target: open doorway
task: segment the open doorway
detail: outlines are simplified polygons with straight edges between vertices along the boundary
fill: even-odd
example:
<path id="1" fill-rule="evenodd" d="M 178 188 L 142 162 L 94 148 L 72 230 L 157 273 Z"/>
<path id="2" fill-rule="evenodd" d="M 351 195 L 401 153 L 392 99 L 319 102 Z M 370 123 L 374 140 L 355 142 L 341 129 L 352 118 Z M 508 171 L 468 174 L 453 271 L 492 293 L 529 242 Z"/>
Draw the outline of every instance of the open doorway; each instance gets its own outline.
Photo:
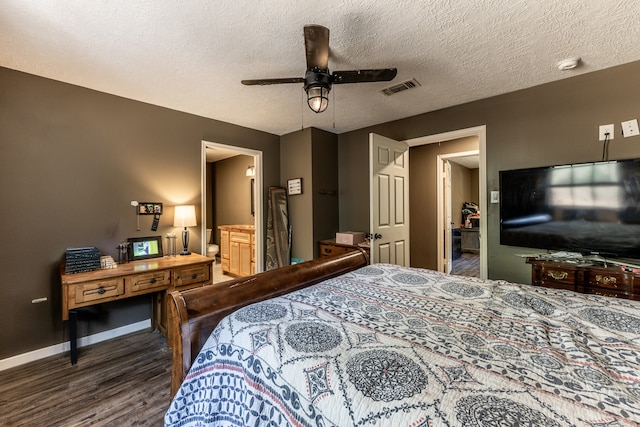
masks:
<path id="1" fill-rule="evenodd" d="M 481 126 L 421 137 L 404 141 L 411 147 L 416 147 L 428 144 L 438 144 L 465 138 L 477 138 L 477 142 L 479 161 L 478 174 L 479 208 L 480 212 L 478 237 L 479 241 L 479 250 L 480 278 L 488 278 L 487 257 L 487 241 L 486 237 L 487 221 L 486 215 L 481 214 L 486 211 L 486 137 L 486 126 Z M 452 219 L 445 216 L 445 194 L 442 183 L 442 177 L 443 165 L 437 165 L 439 183 L 436 187 L 437 216 L 436 220 L 437 224 L 436 243 L 437 270 L 444 272 L 446 267 L 446 256 L 445 239 L 447 228 L 451 226 Z"/>
<path id="2" fill-rule="evenodd" d="M 444 242 L 444 271 L 451 274 L 472 277 L 480 277 L 480 237 L 479 180 L 479 150 L 453 153 L 437 156 L 438 166 L 442 172 L 442 181 L 443 185 L 441 206 L 443 210 Z"/>
<path id="3" fill-rule="evenodd" d="M 213 194 L 214 190 L 211 175 L 212 165 L 219 164 L 224 164 L 226 168 L 236 168 L 232 179 L 226 178 L 216 186 L 218 192 L 225 192 L 227 197 L 220 207 L 233 207 L 237 204 L 242 206 L 242 215 L 236 215 L 241 218 L 236 221 L 231 219 L 223 222 L 241 223 L 254 226 L 255 232 L 255 272 L 263 271 L 264 260 L 263 241 L 263 193 L 262 152 L 255 150 L 206 141 L 202 141 L 201 188 L 202 200 L 201 205 L 203 222 L 206 226 L 202 228 L 203 255 L 207 253 L 208 245 L 213 244 L 221 245 L 217 225 L 224 225 L 213 219 L 215 202 Z M 207 229 L 211 229 L 211 238 L 207 241 Z M 236 197 L 238 203 L 234 202 Z"/>

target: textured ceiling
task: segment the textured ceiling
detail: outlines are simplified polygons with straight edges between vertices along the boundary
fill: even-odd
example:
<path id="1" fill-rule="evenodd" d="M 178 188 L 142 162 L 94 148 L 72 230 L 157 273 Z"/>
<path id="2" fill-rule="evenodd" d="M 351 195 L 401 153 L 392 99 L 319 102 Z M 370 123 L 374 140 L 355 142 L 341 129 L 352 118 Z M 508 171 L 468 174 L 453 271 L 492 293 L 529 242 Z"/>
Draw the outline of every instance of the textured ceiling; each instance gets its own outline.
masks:
<path id="1" fill-rule="evenodd" d="M 0 5 L 0 66 L 11 68 L 97 90 L 280 135 L 311 126 L 339 133 L 471 101 L 629 62 L 640 60 L 640 2 L 636 0 L 425 0 L 419 1 L 397 0 L 252 1 L 244 0 L 90 0 L 1 0 Z M 306 69 L 302 26 L 312 23 L 330 28 L 331 70 L 398 67 L 398 75 L 393 82 L 334 85 L 327 112 L 315 114 L 306 107 L 302 85 L 242 86 L 239 80 L 269 77 L 303 77 Z M 387 98 L 379 90 L 414 77 L 422 86 Z M 572 71 L 559 71 L 554 64 L 570 56 L 581 56 L 582 64 Z"/>

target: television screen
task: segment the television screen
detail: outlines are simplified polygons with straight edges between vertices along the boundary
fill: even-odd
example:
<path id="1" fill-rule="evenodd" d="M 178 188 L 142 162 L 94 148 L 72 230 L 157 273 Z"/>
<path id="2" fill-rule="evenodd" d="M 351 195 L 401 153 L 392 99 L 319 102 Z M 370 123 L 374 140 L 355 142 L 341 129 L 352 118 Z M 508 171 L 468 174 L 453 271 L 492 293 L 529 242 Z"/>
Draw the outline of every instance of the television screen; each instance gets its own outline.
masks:
<path id="1" fill-rule="evenodd" d="M 500 243 L 506 245 L 622 257 L 640 258 L 640 159 L 589 163 L 500 171 Z"/>

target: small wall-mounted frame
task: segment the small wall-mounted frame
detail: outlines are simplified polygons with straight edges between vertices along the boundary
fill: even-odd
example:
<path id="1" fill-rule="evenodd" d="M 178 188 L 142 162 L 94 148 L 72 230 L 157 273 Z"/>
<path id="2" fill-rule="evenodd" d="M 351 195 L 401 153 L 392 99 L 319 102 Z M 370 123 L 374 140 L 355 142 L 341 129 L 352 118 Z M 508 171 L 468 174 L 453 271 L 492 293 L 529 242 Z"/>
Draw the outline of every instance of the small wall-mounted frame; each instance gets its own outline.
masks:
<path id="1" fill-rule="evenodd" d="M 163 212 L 163 204 L 158 202 L 139 202 L 138 207 L 138 215 L 161 215 Z"/>
<path id="2" fill-rule="evenodd" d="M 162 240 L 162 236 L 151 236 L 149 237 L 140 237 L 130 238 L 126 241 L 130 242 L 129 257 L 130 261 L 163 257 Z"/>
<path id="3" fill-rule="evenodd" d="M 298 178 L 294 179 L 291 179 L 287 181 L 287 194 L 290 195 L 297 195 L 302 194 L 303 190 L 302 189 L 302 178 Z"/>

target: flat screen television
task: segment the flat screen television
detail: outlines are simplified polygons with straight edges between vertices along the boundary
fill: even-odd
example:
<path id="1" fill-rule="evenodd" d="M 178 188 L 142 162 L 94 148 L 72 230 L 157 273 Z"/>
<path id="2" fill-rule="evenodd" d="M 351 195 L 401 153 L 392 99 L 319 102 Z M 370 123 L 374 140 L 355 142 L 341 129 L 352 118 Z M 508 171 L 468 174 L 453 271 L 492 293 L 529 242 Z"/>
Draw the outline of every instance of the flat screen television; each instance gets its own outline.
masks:
<path id="1" fill-rule="evenodd" d="M 640 258 L 640 159 L 564 165 L 500 171 L 500 243 L 504 245 L 594 254 L 611 257 Z"/>

